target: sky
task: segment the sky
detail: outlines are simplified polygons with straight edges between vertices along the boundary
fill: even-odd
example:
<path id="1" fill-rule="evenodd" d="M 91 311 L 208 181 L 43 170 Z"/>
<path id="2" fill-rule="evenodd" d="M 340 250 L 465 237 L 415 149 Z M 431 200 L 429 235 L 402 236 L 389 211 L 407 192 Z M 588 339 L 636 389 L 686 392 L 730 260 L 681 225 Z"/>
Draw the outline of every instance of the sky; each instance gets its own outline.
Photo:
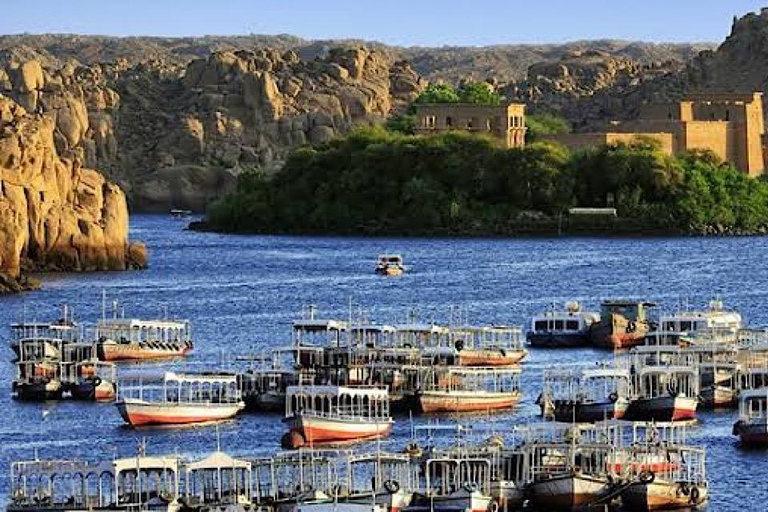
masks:
<path id="1" fill-rule="evenodd" d="M 196 35 L 291 34 L 310 39 L 355 38 L 408 46 L 431 46 L 454 45 L 474 46 L 515 43 L 555 43 L 585 39 L 619 39 L 664 42 L 720 42 L 729 34 L 733 15 L 742 15 L 768 5 L 767 0 L 435 0 L 99 0 L 2 0 L 0 34 L 31 33 L 76 33 L 81 34 L 183 36 Z"/>

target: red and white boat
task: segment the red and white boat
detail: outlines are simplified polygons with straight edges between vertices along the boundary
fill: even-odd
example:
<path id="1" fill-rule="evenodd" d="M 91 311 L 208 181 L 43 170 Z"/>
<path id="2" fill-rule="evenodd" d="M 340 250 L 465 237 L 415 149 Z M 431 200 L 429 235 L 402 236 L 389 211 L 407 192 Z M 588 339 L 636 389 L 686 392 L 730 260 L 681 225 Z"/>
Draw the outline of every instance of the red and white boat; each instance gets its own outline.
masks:
<path id="1" fill-rule="evenodd" d="M 162 379 L 146 381 L 142 378 L 136 386 L 122 380 L 119 388 L 120 394 L 116 405 L 124 421 L 132 426 L 151 425 L 177 425 L 226 420 L 232 418 L 244 408 L 236 376 L 227 374 L 180 374 L 168 372 L 163 375 Z"/>
<path id="2" fill-rule="evenodd" d="M 739 418 L 733 427 L 733 434 L 739 437 L 742 445 L 749 446 L 768 446 L 768 388 L 761 388 L 742 392 L 739 402 Z"/>
<path id="3" fill-rule="evenodd" d="M 289 432 L 283 436 L 282 445 L 287 448 L 298 448 L 305 445 L 336 445 L 381 438 L 390 434 L 394 423 L 389 412 L 389 397 L 387 388 L 330 386 L 289 386 L 286 391 L 286 415 L 283 421 L 289 425 Z"/>
<path id="4" fill-rule="evenodd" d="M 624 419 L 635 421 L 683 421 L 695 419 L 698 404 L 699 388 L 699 378 L 697 368 L 693 366 L 647 366 L 638 368 L 633 376 L 635 395 L 628 406 Z"/>
<path id="5" fill-rule="evenodd" d="M 193 349 L 194 345 L 190 335 L 190 326 L 188 321 L 160 320 L 149 320 L 114 318 L 101 320 L 97 325 L 97 353 L 100 360 L 105 361 L 125 361 L 152 360 L 187 356 Z"/>
<path id="6" fill-rule="evenodd" d="M 483 412 L 509 409 L 515 406 L 520 398 L 520 369 L 515 367 L 507 368 L 478 368 L 452 367 L 445 370 L 436 370 L 431 379 L 426 383 L 424 391 L 419 396 L 422 413 L 473 412 Z"/>

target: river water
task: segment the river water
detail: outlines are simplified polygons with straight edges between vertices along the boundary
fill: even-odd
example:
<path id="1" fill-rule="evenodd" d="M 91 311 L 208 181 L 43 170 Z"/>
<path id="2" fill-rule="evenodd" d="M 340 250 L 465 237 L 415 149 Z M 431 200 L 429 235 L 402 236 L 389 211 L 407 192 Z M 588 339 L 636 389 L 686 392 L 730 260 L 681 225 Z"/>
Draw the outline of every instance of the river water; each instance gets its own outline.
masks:
<path id="1" fill-rule="evenodd" d="M 44 320 L 56 318 L 63 303 L 73 307 L 78 321 L 93 322 L 100 316 L 102 291 L 125 306 L 126 316 L 153 317 L 168 316 L 192 320 L 196 347 L 193 357 L 172 367 L 199 370 L 230 366 L 233 355 L 290 342 L 290 324 L 307 304 L 315 304 L 321 317 L 347 318 L 350 299 L 357 314 L 361 311 L 369 320 L 385 323 L 404 322 L 414 306 L 421 320 L 448 323 L 452 309 L 460 308 L 473 324 L 526 324 L 531 315 L 553 303 L 577 300 L 589 308 L 597 308 L 600 299 L 634 297 L 659 301 L 665 309 L 676 309 L 682 300 L 703 308 L 713 297 L 740 311 L 750 325 L 768 325 L 768 238 L 674 239 L 480 239 L 308 238 L 204 234 L 183 230 L 186 222 L 162 216 L 133 216 L 131 238 L 145 241 L 150 250 L 151 266 L 147 271 L 115 273 L 44 275 L 42 291 L 0 298 L 0 323 L 3 327 L 22 318 Z M 44 404 L 18 403 L 11 398 L 12 352 L 5 348 L 5 363 L 0 365 L 0 466 L 5 474 L 14 459 L 73 457 L 97 459 L 134 455 L 141 440 L 146 439 L 148 453 L 179 453 L 192 456 L 203 455 L 217 448 L 216 428 L 211 426 L 174 429 L 132 430 L 124 427 L 114 405 L 65 402 Z M 736 412 L 700 413 L 700 424 L 691 429 L 692 442 L 707 446 L 712 511 L 751 509 L 768 498 L 768 452 L 741 450 L 731 432 Z M 542 370 L 548 367 L 597 362 L 610 356 L 593 350 L 539 351 L 533 349 L 523 368 L 524 399 L 514 412 L 471 420 L 499 432 L 536 417 Z M 221 448 L 237 455 L 266 455 L 279 448 L 282 426 L 279 415 L 246 414 L 219 427 Z M 401 278 L 382 278 L 373 274 L 375 257 L 382 252 L 402 252 L 411 270 Z M 383 448 L 401 449 L 411 430 L 408 418 L 400 418 L 392 438 L 382 443 Z M 8 498 L 9 477 L 0 477 L 0 505 Z"/>

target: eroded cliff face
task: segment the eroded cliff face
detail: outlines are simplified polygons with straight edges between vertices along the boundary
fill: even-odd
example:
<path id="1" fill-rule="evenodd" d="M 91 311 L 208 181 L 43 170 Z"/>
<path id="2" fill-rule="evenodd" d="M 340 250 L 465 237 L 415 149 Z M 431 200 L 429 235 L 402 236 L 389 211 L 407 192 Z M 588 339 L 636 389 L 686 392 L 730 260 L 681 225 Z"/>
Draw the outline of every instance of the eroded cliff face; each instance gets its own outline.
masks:
<path id="1" fill-rule="evenodd" d="M 108 181 L 96 171 L 83 166 L 85 156 L 83 150 L 70 150 L 65 157 L 59 154 L 56 138 L 64 135 L 59 132 L 55 112 L 43 115 L 31 113 L 10 98 L 0 95 L 0 274 L 12 279 L 18 278 L 22 271 L 68 270 L 124 270 L 128 268 L 143 267 L 146 263 L 146 252 L 143 245 L 128 243 L 128 212 L 125 196 L 118 185 Z M 35 87 L 29 87 L 29 106 L 35 109 Z M 77 122 L 87 123 L 87 118 L 79 118 Z M 77 115 L 77 112 L 67 110 L 67 115 Z M 71 134 L 80 135 L 76 128 Z M 25 72 L 24 77 L 34 76 Z"/>
<path id="2" fill-rule="evenodd" d="M 266 49 L 215 52 L 206 57 L 183 64 L 152 60 L 131 65 L 126 60 L 83 66 L 71 61 L 59 67 L 43 66 L 38 59 L 26 60 L 17 52 L 6 56 L 6 67 L 0 70 L 0 90 L 31 112 L 50 114 L 54 122 L 54 141 L 60 155 L 82 154 L 86 166 L 98 168 L 125 188 L 134 207 L 143 210 L 167 212 L 171 208 L 190 208 L 201 212 L 208 203 L 234 188 L 238 174 L 255 167 L 269 172 L 278 169 L 289 150 L 306 143 L 323 143 L 359 124 L 381 121 L 416 97 L 426 84 L 406 63 L 394 60 L 388 52 L 357 47 L 333 49 L 311 60 L 303 60 L 296 52 Z"/>

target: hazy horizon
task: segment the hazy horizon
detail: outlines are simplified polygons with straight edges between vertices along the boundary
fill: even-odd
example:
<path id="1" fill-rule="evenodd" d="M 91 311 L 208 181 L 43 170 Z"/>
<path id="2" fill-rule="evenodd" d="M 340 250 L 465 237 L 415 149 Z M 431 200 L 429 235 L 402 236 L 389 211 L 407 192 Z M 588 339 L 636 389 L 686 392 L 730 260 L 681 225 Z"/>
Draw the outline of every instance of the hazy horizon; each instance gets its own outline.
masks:
<path id="1" fill-rule="evenodd" d="M 295 0 L 278 3 L 242 0 L 230 0 L 217 5 L 200 0 L 182 0 L 115 2 L 82 0 L 75 3 L 50 0 L 27 2 L 11 0 L 0 23 L 0 35 L 86 35 L 116 37 L 147 37 L 170 38 L 214 36 L 292 36 L 308 40 L 363 40 L 404 47 L 483 46 L 530 44 L 557 44 L 598 40 L 638 41 L 661 44 L 720 42 L 729 34 L 733 17 L 756 11 L 765 5 L 765 0 L 678 0 L 674 1 L 649 0 L 608 8 L 603 0 L 549 0 L 544 6 L 511 1 L 493 0 L 477 6 L 463 6 L 460 10 L 449 4 L 426 0 L 418 3 L 392 0 L 384 6 L 370 5 L 342 0 L 326 0 L 322 3 Z"/>

